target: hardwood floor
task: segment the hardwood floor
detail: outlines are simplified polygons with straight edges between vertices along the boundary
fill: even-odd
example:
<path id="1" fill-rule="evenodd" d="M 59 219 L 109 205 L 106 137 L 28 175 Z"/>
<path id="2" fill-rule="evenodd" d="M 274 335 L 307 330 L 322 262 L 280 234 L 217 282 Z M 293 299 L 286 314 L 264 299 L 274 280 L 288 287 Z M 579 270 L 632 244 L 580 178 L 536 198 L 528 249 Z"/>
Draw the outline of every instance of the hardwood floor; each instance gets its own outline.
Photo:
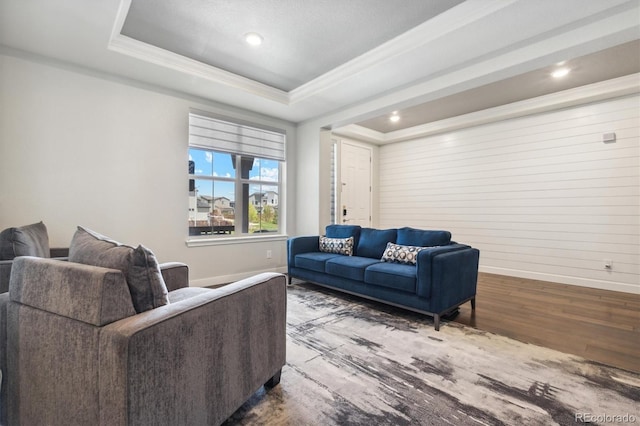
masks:
<path id="1" fill-rule="evenodd" d="M 481 273 L 479 277 L 475 313 L 468 302 L 463 305 L 454 321 L 525 342 L 581 356 L 588 359 L 632 371 L 640 372 L 640 295 L 602 290 L 526 279 Z"/>

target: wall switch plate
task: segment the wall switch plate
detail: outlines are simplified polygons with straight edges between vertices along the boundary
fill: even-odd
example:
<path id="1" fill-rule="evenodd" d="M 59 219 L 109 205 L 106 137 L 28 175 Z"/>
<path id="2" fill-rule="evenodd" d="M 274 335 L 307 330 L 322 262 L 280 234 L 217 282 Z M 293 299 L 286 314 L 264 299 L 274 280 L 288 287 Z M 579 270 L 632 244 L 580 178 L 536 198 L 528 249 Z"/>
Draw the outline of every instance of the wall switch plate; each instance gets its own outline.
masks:
<path id="1" fill-rule="evenodd" d="M 267 250 L 266 255 L 267 259 L 271 259 L 272 257 L 272 250 Z"/>
<path id="2" fill-rule="evenodd" d="M 604 133 L 602 137 L 603 142 L 606 143 L 612 143 L 616 141 L 616 134 L 613 132 L 609 132 L 611 133 Z"/>

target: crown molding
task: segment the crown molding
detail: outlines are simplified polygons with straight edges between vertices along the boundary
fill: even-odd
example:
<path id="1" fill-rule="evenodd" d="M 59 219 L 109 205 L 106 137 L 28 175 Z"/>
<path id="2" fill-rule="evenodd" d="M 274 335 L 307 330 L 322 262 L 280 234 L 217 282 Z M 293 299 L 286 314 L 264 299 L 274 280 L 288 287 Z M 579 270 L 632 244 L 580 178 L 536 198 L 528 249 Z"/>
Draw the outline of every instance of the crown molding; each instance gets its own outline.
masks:
<path id="1" fill-rule="evenodd" d="M 288 92 L 270 86 L 139 41 L 120 34 L 133 0 L 120 0 L 119 6 L 108 43 L 108 50 L 147 62 L 222 86 L 236 89 L 260 99 L 273 102 L 280 105 L 266 104 L 278 108 L 285 107 L 306 108 L 324 102 L 329 106 L 339 104 L 331 99 L 342 95 L 341 87 L 349 87 L 349 83 L 357 83 L 359 79 L 369 79 L 376 70 L 383 70 L 394 62 L 415 64 L 425 47 L 444 39 L 458 31 L 524 0 L 468 0 L 354 59 Z M 564 53 L 570 49 L 582 52 L 587 44 L 606 40 L 610 43 L 627 41 L 631 37 L 637 37 L 638 28 L 637 21 L 629 11 L 631 7 L 627 5 L 623 11 L 619 6 L 615 15 L 605 16 L 588 24 L 547 35 L 508 51 L 501 51 L 486 55 L 471 63 L 460 64 L 443 73 L 397 87 L 391 93 L 390 86 L 377 97 L 366 100 L 358 106 L 358 110 L 379 109 L 381 104 L 392 105 L 421 99 L 425 101 L 456 91 L 465 90 L 471 86 L 487 83 L 494 77 L 505 76 L 526 70 L 538 63 L 547 63 L 551 59 L 563 57 Z M 386 143 L 411 137 L 411 129 L 382 135 L 378 135 L 354 128 L 344 130 L 357 135 L 362 139 L 376 143 Z M 387 80 L 378 82 L 383 87 L 389 84 Z"/>
<path id="2" fill-rule="evenodd" d="M 294 104 L 325 91 L 330 88 L 373 68 L 384 66 L 384 64 L 394 60 L 401 56 L 409 54 L 429 43 L 498 11 L 509 6 L 519 0 L 483 0 L 479 1 L 469 0 L 457 6 L 373 49 L 289 92 L 290 96 L 290 103 Z"/>
<path id="3" fill-rule="evenodd" d="M 204 63 L 183 56 L 134 39 L 120 34 L 131 4 L 131 0 L 122 0 L 119 7 L 108 44 L 107 49 L 186 74 L 243 90 L 251 94 L 286 105 L 290 104 L 289 94 L 286 92 Z"/>
<path id="4" fill-rule="evenodd" d="M 289 92 L 283 91 L 247 78 L 128 37 L 120 34 L 133 0 L 121 0 L 108 44 L 109 50 L 190 75 L 243 90 L 249 93 L 289 106 L 308 99 L 321 93 L 362 73 L 381 66 L 402 56 L 411 54 L 416 50 L 433 41 L 511 5 L 520 0 L 470 0 L 459 5 L 427 22 L 416 27 L 340 66 Z"/>
<path id="5" fill-rule="evenodd" d="M 385 134 L 381 132 L 358 125 L 354 124 L 352 124 L 341 127 L 332 130 L 332 134 L 339 136 L 348 138 L 352 138 L 360 141 L 369 142 L 376 144 L 380 144 L 385 141 Z"/>

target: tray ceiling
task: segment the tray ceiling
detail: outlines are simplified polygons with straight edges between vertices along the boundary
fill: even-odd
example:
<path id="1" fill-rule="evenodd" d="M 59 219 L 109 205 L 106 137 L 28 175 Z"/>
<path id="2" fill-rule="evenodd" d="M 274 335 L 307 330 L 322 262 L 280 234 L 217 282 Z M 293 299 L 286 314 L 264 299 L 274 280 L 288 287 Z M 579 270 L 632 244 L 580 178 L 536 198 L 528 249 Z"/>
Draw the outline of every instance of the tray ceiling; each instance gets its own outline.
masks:
<path id="1" fill-rule="evenodd" d="M 464 0 L 441 0 L 435 1 L 413 0 L 315 0 L 302 3 L 298 0 L 265 1 L 261 0 L 227 1 L 193 0 L 187 3 L 183 0 L 132 0 L 120 34 L 250 79 L 287 92 L 312 80 L 429 20 L 462 2 Z M 244 35 L 251 32 L 259 33 L 265 40 L 260 47 L 249 46 L 244 40 Z"/>
<path id="2" fill-rule="evenodd" d="M 387 133 L 417 126 L 428 122 L 432 122 L 540 96 L 640 72 L 640 41 L 633 41 L 587 55 L 563 61 L 563 66 L 571 70 L 567 78 L 555 79 L 550 75 L 559 66 L 553 65 L 525 73 L 493 83 L 411 107 L 395 110 L 400 119 L 396 122 L 390 121 L 390 113 L 356 123 L 359 126 L 382 133 Z"/>

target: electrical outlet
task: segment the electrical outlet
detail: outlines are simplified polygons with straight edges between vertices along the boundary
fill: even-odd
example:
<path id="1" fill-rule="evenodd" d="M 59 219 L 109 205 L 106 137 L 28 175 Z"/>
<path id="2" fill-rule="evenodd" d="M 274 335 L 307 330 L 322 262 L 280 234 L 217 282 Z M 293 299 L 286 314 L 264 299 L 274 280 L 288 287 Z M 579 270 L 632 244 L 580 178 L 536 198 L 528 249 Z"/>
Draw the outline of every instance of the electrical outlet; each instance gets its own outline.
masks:
<path id="1" fill-rule="evenodd" d="M 268 250 L 267 249 L 266 254 L 267 259 L 271 259 L 272 257 L 272 250 Z"/>

